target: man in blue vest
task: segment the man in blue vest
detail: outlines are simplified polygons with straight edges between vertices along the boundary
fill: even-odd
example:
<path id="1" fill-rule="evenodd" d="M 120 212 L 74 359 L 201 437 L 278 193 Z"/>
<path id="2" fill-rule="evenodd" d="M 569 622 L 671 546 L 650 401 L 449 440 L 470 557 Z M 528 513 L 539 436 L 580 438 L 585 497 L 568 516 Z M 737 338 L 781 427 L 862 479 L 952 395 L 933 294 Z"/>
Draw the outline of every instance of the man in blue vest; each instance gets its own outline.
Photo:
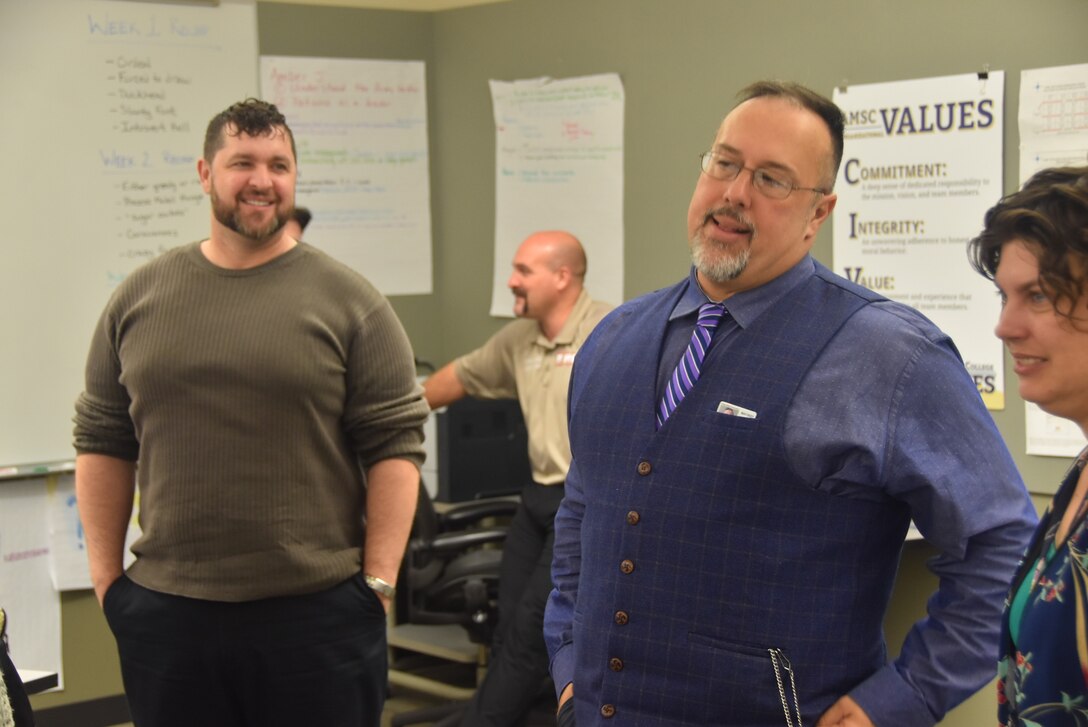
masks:
<path id="1" fill-rule="evenodd" d="M 1035 522 L 1034 509 L 999 434 L 950 340 L 919 313 L 836 276 L 808 255 L 816 235 L 836 204 L 833 187 L 843 150 L 843 114 L 832 102 L 795 83 L 760 82 L 745 89 L 705 155 L 687 218 L 693 267 L 686 280 L 623 305 L 603 320 L 578 353 L 568 394 L 572 460 L 555 526 L 553 582 L 544 628 L 563 724 L 592 725 L 929 726 L 993 677 L 1003 592 Z M 910 630 L 898 658 L 889 663 L 881 629 L 910 520 L 941 553 L 930 564 L 941 585 L 929 602 L 929 615 Z"/>

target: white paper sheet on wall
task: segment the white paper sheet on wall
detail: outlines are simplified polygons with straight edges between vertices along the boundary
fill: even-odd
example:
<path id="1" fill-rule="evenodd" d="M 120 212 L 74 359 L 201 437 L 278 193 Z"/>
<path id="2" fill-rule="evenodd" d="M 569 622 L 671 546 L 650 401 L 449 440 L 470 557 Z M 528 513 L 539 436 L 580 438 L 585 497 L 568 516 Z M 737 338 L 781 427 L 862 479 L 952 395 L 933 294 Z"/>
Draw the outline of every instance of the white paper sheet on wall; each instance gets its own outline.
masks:
<path id="1" fill-rule="evenodd" d="M 42 479 L 30 479 L 2 483 L 0 487 L 0 606 L 7 612 L 9 644 L 13 661 L 21 669 L 62 673 L 60 593 L 54 588 L 50 575 L 50 548 L 47 523 L 47 501 L 46 486 Z"/>
<path id="2" fill-rule="evenodd" d="M 88 589 L 92 587 L 87 556 L 85 537 L 77 506 L 73 475 L 49 477 L 44 491 L 47 497 L 47 513 L 49 533 L 50 569 L 53 585 L 57 591 Z M 134 497 L 133 509 L 130 519 L 123 555 L 123 565 L 126 569 L 136 559 L 130 548 L 141 532 L 138 523 L 139 497 L 137 492 Z"/>
<path id="3" fill-rule="evenodd" d="M 299 169 L 297 204 L 308 207 L 314 215 L 302 238 L 363 274 L 385 295 L 422 294 L 432 293 L 430 188 L 425 75 L 424 62 L 261 56 L 261 94 L 284 113 L 295 137 Z"/>
<path id="4" fill-rule="evenodd" d="M 1020 155 L 1020 186 L 1036 172 L 1046 167 L 1088 164 L 1088 64 L 1027 70 L 1021 72 L 1019 111 Z M 1085 438 L 1079 427 L 1066 420 L 1049 415 L 1030 402 L 1025 402 L 1026 450 L 1028 454 L 1065 457 L 1075 456 L 1085 445 Z"/>
<path id="5" fill-rule="evenodd" d="M 506 285 L 517 247 L 531 232 L 558 228 L 572 233 L 583 243 L 589 262 L 585 287 L 593 298 L 617 304 L 623 301 L 623 212 L 624 88 L 616 73 L 558 80 L 542 78 L 509 82 L 490 80 L 496 131 L 496 201 L 495 246 L 491 316 L 512 317 L 512 297 Z"/>

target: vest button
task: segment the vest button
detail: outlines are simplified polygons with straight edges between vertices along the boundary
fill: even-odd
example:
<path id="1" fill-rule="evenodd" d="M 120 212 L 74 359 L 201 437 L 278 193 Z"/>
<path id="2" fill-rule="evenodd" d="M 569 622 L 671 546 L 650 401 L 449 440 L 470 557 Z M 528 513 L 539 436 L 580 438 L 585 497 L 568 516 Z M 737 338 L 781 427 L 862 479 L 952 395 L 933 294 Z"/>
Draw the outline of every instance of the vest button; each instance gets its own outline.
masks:
<path id="1" fill-rule="evenodd" d="M 626 516 L 626 520 L 627 524 L 632 525 L 637 525 L 640 520 L 640 514 L 636 511 L 629 511 Z"/>
<path id="2" fill-rule="evenodd" d="M 627 574 L 632 573 L 635 567 L 633 562 L 629 559 L 624 559 L 620 564 L 620 569 L 622 573 Z"/>
<path id="3" fill-rule="evenodd" d="M 637 467 L 637 471 L 639 475 L 644 476 L 649 475 L 652 470 L 652 466 L 650 462 L 643 460 L 638 463 Z"/>
<path id="4" fill-rule="evenodd" d="M 629 620 L 629 616 L 627 612 L 621 610 L 614 613 L 614 622 L 618 625 L 622 626 L 627 624 Z"/>
<path id="5" fill-rule="evenodd" d="M 609 660 L 609 667 L 612 671 L 617 672 L 621 671 L 624 667 L 623 661 L 619 658 L 614 657 Z"/>
<path id="6" fill-rule="evenodd" d="M 616 710 L 615 706 L 611 704 L 606 704 L 601 706 L 600 711 L 601 716 L 607 719 L 614 717 Z"/>

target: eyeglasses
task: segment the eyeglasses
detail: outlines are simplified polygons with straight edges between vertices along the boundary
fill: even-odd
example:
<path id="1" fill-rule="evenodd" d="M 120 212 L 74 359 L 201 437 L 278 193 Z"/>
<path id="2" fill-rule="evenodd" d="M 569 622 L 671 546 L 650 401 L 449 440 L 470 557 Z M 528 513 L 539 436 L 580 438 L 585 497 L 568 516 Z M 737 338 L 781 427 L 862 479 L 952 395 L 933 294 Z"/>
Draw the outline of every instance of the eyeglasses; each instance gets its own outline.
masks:
<path id="1" fill-rule="evenodd" d="M 754 187 L 767 197 L 778 199 L 785 199 L 795 190 L 810 191 L 826 195 L 830 193 L 820 188 L 806 187 L 795 185 L 778 172 L 771 172 L 761 168 L 753 169 L 746 167 L 739 163 L 722 157 L 711 151 L 701 153 L 700 158 L 701 170 L 709 176 L 722 181 L 733 181 L 745 170 L 752 172 L 752 180 Z"/>

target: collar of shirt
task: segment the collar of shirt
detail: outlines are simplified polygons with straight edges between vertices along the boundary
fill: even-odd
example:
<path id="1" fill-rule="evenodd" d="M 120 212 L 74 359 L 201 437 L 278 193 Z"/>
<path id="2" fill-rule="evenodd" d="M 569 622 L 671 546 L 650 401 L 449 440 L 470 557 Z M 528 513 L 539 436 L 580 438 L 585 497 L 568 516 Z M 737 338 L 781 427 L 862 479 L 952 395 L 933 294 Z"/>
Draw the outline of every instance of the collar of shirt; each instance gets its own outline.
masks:
<path id="1" fill-rule="evenodd" d="M 587 292 L 583 287 L 560 331 L 553 340 L 549 340 L 541 331 L 539 332 L 534 344 L 548 351 L 558 348 L 572 345 L 576 338 L 580 325 L 585 318 L 592 301 Z"/>
<path id="2" fill-rule="evenodd" d="M 796 265 L 777 278 L 762 286 L 733 295 L 723 302 L 729 316 L 723 319 L 714 336 L 715 346 L 726 346 L 735 334 L 752 323 L 784 295 L 814 274 L 815 266 L 811 258 L 807 256 Z M 697 309 L 709 300 L 698 284 L 694 266 L 691 267 L 688 284 L 670 313 L 664 334 L 656 379 L 656 401 L 661 399 L 667 381 L 689 342 L 696 319 Z"/>
<path id="3" fill-rule="evenodd" d="M 723 304 L 727 312 L 740 328 L 746 328 L 781 297 L 813 274 L 815 267 L 810 256 L 806 255 L 800 262 L 775 279 L 759 287 L 738 293 L 726 299 Z M 694 264 L 689 271 L 688 286 L 674 307 L 669 317 L 670 324 L 680 318 L 694 314 L 700 306 L 710 300 L 702 290 L 697 281 Z"/>

